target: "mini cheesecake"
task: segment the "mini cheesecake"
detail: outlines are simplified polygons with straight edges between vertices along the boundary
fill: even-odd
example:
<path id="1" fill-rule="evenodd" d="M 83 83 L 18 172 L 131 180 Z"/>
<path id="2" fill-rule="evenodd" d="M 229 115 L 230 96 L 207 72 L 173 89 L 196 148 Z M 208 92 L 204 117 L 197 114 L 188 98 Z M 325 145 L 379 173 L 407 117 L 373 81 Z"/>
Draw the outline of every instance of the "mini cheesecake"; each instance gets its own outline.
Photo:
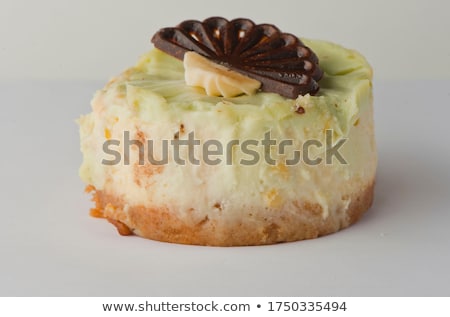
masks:
<path id="1" fill-rule="evenodd" d="M 109 81 L 104 88 L 96 93 L 92 101 L 92 112 L 79 118 L 81 147 L 84 159 L 79 174 L 96 201 L 90 215 L 105 218 L 114 224 L 122 235 L 133 234 L 150 239 L 175 243 L 220 246 L 260 245 L 314 238 L 335 232 L 356 222 L 372 204 L 377 160 L 373 122 L 372 69 L 360 53 L 329 42 L 303 39 L 297 41 L 270 25 L 257 25 L 246 19 L 228 21 L 221 18 L 212 18 L 202 22 L 190 21 L 172 29 L 162 29 L 154 38 L 155 48 L 143 55 L 136 65 Z M 191 36 L 197 46 L 181 41 L 181 36 Z M 296 51 L 279 51 L 277 42 Z M 230 30 L 234 30 L 236 37 L 226 39 Z"/>

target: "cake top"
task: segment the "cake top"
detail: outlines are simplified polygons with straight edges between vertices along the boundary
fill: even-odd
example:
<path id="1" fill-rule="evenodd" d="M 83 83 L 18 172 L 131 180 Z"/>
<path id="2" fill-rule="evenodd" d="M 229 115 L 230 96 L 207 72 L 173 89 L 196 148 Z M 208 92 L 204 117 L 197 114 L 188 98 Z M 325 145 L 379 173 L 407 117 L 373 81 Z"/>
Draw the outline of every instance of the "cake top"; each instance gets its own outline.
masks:
<path id="1" fill-rule="evenodd" d="M 294 120 L 296 126 L 313 128 L 318 122 L 329 121 L 329 127 L 344 136 L 357 119 L 360 100 L 371 87 L 372 69 L 363 56 L 357 52 L 333 43 L 324 41 L 303 39 L 303 42 L 315 51 L 320 61 L 324 73 L 322 78 L 320 91 L 315 95 L 299 96 L 295 99 L 287 98 L 277 93 L 261 92 L 251 95 L 244 94 L 233 97 L 209 96 L 202 87 L 188 86 L 185 81 L 185 68 L 182 61 L 155 48 L 142 55 L 137 64 L 110 80 L 106 87 L 97 93 L 97 98 L 107 98 L 114 107 L 114 111 L 131 110 L 136 119 L 148 121 L 161 120 L 166 115 L 172 118 L 181 118 L 189 113 L 202 113 L 221 114 L 221 121 L 233 118 L 251 118 L 256 119 L 270 117 L 271 123 L 281 120 Z"/>
<path id="2" fill-rule="evenodd" d="M 157 48 L 152 49 L 141 57 L 137 64 L 114 78 L 100 91 L 96 95 L 95 99 L 105 99 L 93 104 L 103 104 L 106 109 L 94 107 L 97 112 L 110 111 L 133 117 L 138 121 L 152 122 L 157 121 L 181 121 L 188 116 L 192 122 L 214 121 L 217 126 L 221 123 L 254 121 L 255 126 L 275 126 L 277 123 L 291 125 L 303 130 L 312 138 L 316 138 L 323 134 L 320 123 L 326 122 L 326 127 L 334 130 L 337 137 L 345 137 L 351 127 L 357 123 L 360 105 L 369 94 L 372 84 L 372 69 L 363 56 L 357 52 L 330 42 L 301 38 L 301 47 L 307 47 L 311 58 L 320 62 L 320 89 L 314 94 L 308 93 L 294 97 L 275 92 L 264 91 L 260 82 L 241 73 L 227 70 L 225 65 L 219 61 L 180 46 L 176 53 L 169 54 Z M 256 26 L 249 20 L 237 19 L 230 22 L 221 18 L 213 18 L 214 23 L 226 25 L 234 21 L 242 28 L 246 25 L 251 29 L 267 32 L 274 29 L 269 25 Z M 184 34 L 177 27 L 158 31 L 153 39 L 156 43 L 165 33 Z M 183 28 L 203 29 L 207 18 L 203 23 L 190 21 L 182 23 Z M 203 33 L 191 33 L 190 43 L 201 37 Z M 213 44 L 225 50 L 226 45 L 217 38 L 213 38 L 220 44 Z M 164 43 L 172 48 L 179 44 L 169 41 Z M 207 85 L 187 84 L 187 79 Z M 285 37 L 300 45 L 291 35 Z M 309 74 L 312 81 L 317 70 Z M 203 118 L 202 114 L 209 115 L 208 119 Z M 224 32 L 228 27 L 222 27 Z M 276 63 L 268 61 L 271 65 Z M 183 61 L 178 57 L 183 56 Z"/>
<path id="3" fill-rule="evenodd" d="M 152 41 L 155 47 L 170 55 L 182 60 L 188 57 L 193 58 L 188 52 L 195 52 L 212 62 L 225 67 L 226 68 L 216 67 L 210 63 L 208 68 L 211 72 L 215 71 L 225 76 L 226 71 L 232 70 L 258 81 L 261 85 L 251 82 L 251 91 L 261 88 L 261 91 L 277 93 L 285 97 L 293 99 L 306 94 L 315 95 L 319 89 L 318 81 L 322 78 L 323 72 L 319 66 L 319 61 L 316 54 L 297 37 L 288 33 L 282 33 L 276 26 L 269 24 L 255 24 L 252 20 L 240 18 L 229 21 L 221 17 L 211 17 L 202 22 L 194 20 L 187 20 L 174 27 L 163 28 L 153 36 Z M 197 56 L 196 64 L 185 62 L 185 68 L 196 67 L 205 62 Z M 239 77 L 239 83 L 245 82 L 245 78 Z"/>

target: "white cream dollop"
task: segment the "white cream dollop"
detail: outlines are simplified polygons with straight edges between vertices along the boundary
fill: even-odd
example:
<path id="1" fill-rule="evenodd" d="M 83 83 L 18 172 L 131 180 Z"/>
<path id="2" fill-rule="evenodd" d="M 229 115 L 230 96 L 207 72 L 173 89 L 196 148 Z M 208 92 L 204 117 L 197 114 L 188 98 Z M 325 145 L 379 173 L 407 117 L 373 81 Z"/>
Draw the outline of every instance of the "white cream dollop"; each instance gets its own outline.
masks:
<path id="1" fill-rule="evenodd" d="M 185 53 L 183 62 L 185 70 L 185 81 L 188 86 L 198 86 L 204 88 L 208 96 L 222 96 L 228 98 L 243 94 L 252 95 L 260 88 L 261 84 L 260 82 L 256 80 L 229 69 L 224 66 L 215 63 L 197 53 L 191 51 Z"/>

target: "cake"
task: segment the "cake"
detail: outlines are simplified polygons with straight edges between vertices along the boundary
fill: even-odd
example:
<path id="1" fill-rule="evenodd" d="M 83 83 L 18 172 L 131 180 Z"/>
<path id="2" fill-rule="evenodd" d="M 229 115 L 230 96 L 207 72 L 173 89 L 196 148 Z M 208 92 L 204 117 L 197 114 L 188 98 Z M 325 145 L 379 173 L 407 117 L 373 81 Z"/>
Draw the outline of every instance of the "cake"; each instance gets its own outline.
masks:
<path id="1" fill-rule="evenodd" d="M 214 17 L 201 21 L 187 20 L 175 27 L 161 29 L 152 38 L 155 47 L 141 57 L 137 64 L 111 79 L 92 99 L 92 112 L 79 118 L 81 147 L 83 160 L 79 173 L 95 203 L 90 215 L 107 219 L 124 235 L 134 234 L 149 239 L 175 243 L 218 246 L 260 245 L 314 238 L 336 232 L 356 222 L 372 204 L 377 160 L 373 121 L 372 69 L 363 56 L 357 52 L 327 41 L 300 39 L 269 24 L 257 24 L 247 19 L 228 20 Z"/>

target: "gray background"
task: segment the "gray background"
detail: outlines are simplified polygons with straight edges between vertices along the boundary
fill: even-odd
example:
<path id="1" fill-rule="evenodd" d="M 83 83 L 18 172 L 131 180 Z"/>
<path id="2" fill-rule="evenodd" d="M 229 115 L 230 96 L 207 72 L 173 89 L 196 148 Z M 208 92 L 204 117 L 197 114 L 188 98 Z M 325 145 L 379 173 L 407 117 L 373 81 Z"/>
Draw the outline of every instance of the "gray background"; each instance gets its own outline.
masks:
<path id="1" fill-rule="evenodd" d="M 345 0 L 336 1 L 330 0 L 268 0 L 252 1 L 230 0 L 221 1 L 203 0 L 177 1 L 173 0 L 133 0 L 129 1 L 89 0 L 68 1 L 64 0 L 45 0 L 35 1 L 13 0 L 0 0 L 0 79 L 23 78 L 74 79 L 95 79 L 103 81 L 132 64 L 142 54 L 150 48 L 150 38 L 159 28 L 173 26 L 186 19 L 196 19 L 201 20 L 210 16 L 219 15 L 229 18 L 244 17 L 252 18 L 256 23 L 273 23 L 282 30 L 299 36 L 333 41 L 362 52 L 376 69 L 376 77 L 382 79 L 403 79 L 418 78 L 423 79 L 450 78 L 450 44 L 448 40 L 450 27 L 450 2 L 445 0 L 379 0 L 375 1 Z"/>
<path id="2" fill-rule="evenodd" d="M 48 0 L 37 3 L 3 1 L 0 16 L 0 77 L 2 154 L 0 160 L 1 229 L 0 234 L 0 295 L 193 296 L 199 295 L 256 296 L 390 296 L 395 295 L 416 296 L 437 295 L 450 296 L 450 216 L 449 209 L 450 163 L 449 121 L 450 113 L 450 54 L 448 36 L 449 22 L 442 19 L 449 13 L 443 1 L 393 3 L 373 2 L 318 2 L 281 1 L 262 3 L 258 7 L 249 4 L 208 7 L 195 0 L 175 7 L 173 1 L 154 3 L 131 1 L 118 6 L 101 1 L 92 4 L 86 1 L 55 4 Z M 89 112 L 89 102 L 95 90 L 101 88 L 107 79 L 135 62 L 137 56 L 150 48 L 149 38 L 160 27 L 173 25 L 186 18 L 201 18 L 219 14 L 227 17 L 248 16 L 259 22 L 273 22 L 286 31 L 313 38 L 328 39 L 357 49 L 367 56 L 375 71 L 375 115 L 379 160 L 375 204 L 358 224 L 335 234 L 313 240 L 262 247 L 221 248 L 186 246 L 156 242 L 134 237 L 119 237 L 109 223 L 87 216 L 91 204 L 76 173 L 81 161 L 77 127 L 74 121 L 80 114 Z M 283 11 L 282 3 L 291 3 L 291 9 Z"/>

